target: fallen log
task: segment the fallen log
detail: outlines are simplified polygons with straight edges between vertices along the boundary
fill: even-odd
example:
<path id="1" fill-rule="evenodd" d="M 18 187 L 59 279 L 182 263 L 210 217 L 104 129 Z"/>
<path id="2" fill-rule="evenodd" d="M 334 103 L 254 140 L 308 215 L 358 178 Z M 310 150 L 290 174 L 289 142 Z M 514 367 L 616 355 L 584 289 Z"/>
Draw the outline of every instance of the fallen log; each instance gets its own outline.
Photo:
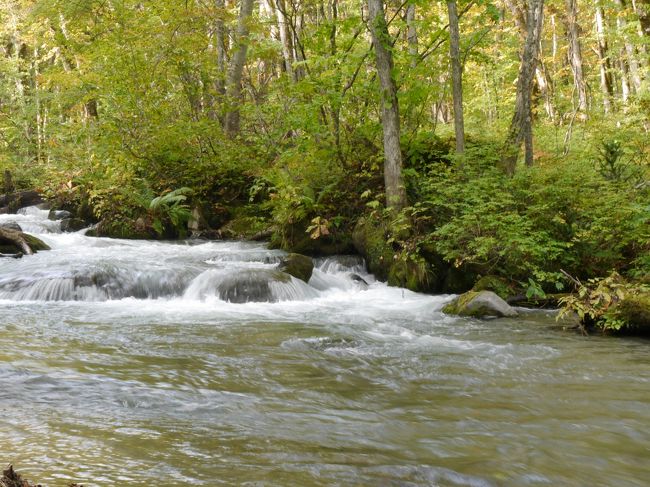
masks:
<path id="1" fill-rule="evenodd" d="M 19 231 L 4 227 L 0 227 L 0 252 L 7 253 L 11 253 L 15 254 L 20 253 L 27 255 L 31 255 L 40 250 L 50 250 L 49 246 L 36 237 Z"/>

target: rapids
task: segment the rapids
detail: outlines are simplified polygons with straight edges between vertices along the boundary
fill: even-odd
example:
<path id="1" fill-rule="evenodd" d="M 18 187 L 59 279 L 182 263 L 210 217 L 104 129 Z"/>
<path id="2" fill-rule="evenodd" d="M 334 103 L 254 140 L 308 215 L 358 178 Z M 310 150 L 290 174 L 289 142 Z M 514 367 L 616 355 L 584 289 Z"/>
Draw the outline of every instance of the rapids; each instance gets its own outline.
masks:
<path id="1" fill-rule="evenodd" d="M 296 279 L 268 281 L 268 302 L 232 302 L 224 290 L 233 279 L 244 279 L 255 296 L 255 283 L 267 278 L 284 254 L 258 243 L 189 241 L 176 243 L 88 238 L 83 232 L 61 234 L 58 223 L 47 220 L 47 212 L 30 207 L 18 215 L 1 215 L 0 222 L 15 221 L 53 248 L 18 260 L 0 258 L 0 463 L 12 463 L 26 477 L 49 486 L 64 486 L 74 481 L 89 486 L 151 485 L 378 486 L 642 486 L 650 480 L 650 349 L 646 340 L 583 337 L 558 329 L 551 312 L 523 311 L 519 319 L 482 321 L 445 316 L 440 310 L 450 297 L 417 294 L 377 282 L 357 257 L 318 259 L 309 285 Z"/>

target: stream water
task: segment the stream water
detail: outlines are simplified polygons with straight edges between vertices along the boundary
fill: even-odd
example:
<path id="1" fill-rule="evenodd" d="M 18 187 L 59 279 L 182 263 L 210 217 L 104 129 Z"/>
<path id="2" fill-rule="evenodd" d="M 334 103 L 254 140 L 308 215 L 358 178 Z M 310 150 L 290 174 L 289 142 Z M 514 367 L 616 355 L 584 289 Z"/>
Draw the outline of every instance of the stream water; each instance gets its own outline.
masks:
<path id="1" fill-rule="evenodd" d="M 241 275 L 253 281 L 267 278 L 284 253 L 246 242 L 197 242 L 169 243 L 91 238 L 79 233 L 62 234 L 44 212 L 31 207 L 19 215 L 0 215 L 0 223 L 14 221 L 49 244 L 53 250 L 18 259 L 0 259 L 0 464 L 11 462 L 24 476 L 50 486 L 65 486 L 74 481 L 89 486 L 247 485 L 252 486 L 645 486 L 650 484 L 650 342 L 632 339 L 586 338 L 557 328 L 552 313 L 523 311 L 519 319 L 481 321 L 447 316 L 439 311 L 449 297 L 417 294 L 376 282 L 357 258 L 319 259 L 309 285 L 295 279 L 271 283 L 266 290 L 272 302 L 228 302 L 223 299 L 226 284 Z"/>

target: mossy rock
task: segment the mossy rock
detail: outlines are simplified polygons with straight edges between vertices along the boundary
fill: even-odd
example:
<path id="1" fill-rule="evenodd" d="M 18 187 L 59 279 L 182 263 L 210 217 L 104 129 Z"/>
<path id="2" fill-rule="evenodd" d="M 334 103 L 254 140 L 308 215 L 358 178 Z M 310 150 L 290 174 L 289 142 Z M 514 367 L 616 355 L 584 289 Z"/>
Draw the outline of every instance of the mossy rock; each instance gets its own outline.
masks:
<path id="1" fill-rule="evenodd" d="M 364 218 L 360 218 L 355 227 L 352 234 L 352 238 L 353 244 L 357 252 L 365 258 L 369 271 L 375 275 L 379 280 L 386 281 L 389 276 L 391 268 L 395 259 L 395 252 L 391 245 L 387 243 L 386 232 L 386 227 L 379 222 Z"/>
<path id="2" fill-rule="evenodd" d="M 444 306 L 442 311 L 447 314 L 480 318 L 485 317 L 513 317 L 519 314 L 496 294 L 490 291 L 470 291 L 461 295 L 453 301 Z"/>
<path id="3" fill-rule="evenodd" d="M 425 261 L 417 262 L 411 260 L 395 259 L 390 267 L 387 283 L 391 286 L 403 287 L 416 292 L 432 291 L 436 283 L 435 273 L 431 265 Z"/>
<path id="4" fill-rule="evenodd" d="M 650 334 L 650 293 L 643 293 L 636 295 L 627 297 L 620 302 L 616 309 L 617 314 L 620 319 L 624 320 L 627 324 L 626 332 L 632 332 L 642 334 Z"/>
<path id="5" fill-rule="evenodd" d="M 506 280 L 506 279 L 492 275 L 482 276 L 472 287 L 472 291 L 492 291 L 505 301 L 509 298 L 518 294 L 516 286 Z"/>
<path id="6" fill-rule="evenodd" d="M 291 253 L 283 259 L 283 260 L 278 266 L 278 270 L 297 278 L 307 283 L 309 282 L 313 271 L 314 265 L 311 258 L 297 253 Z"/>
<path id="7" fill-rule="evenodd" d="M 20 241 L 21 237 L 27 245 L 32 251 L 34 253 L 45 250 L 50 250 L 50 247 L 41 240 L 35 236 L 14 230 L 9 230 L 5 229 L 5 233 L 6 237 L 0 237 L 0 253 L 7 254 L 16 254 L 25 253 L 25 250 L 21 246 Z"/>
<path id="8" fill-rule="evenodd" d="M 305 221 L 295 223 L 279 227 L 275 227 L 271 236 L 269 246 L 271 248 L 285 250 L 292 253 L 296 253 L 311 256 L 328 256 L 354 253 L 355 249 L 352 243 L 352 237 L 350 233 L 339 229 L 332 229 L 329 235 L 324 235 L 315 239 L 311 238 L 310 234 L 306 229 L 312 224 Z"/>
<path id="9" fill-rule="evenodd" d="M 266 230 L 269 226 L 267 221 L 263 218 L 256 216 L 240 215 L 231 220 L 220 228 L 220 232 L 223 238 L 230 239 L 240 239 L 249 240 L 254 238 L 258 234 Z"/>
<path id="10" fill-rule="evenodd" d="M 104 220 L 99 222 L 95 228 L 86 232 L 86 236 L 115 238 L 122 239 L 132 239 L 149 240 L 157 237 L 154 231 L 149 229 L 135 221 L 129 220 L 116 221 L 114 222 Z"/>
<path id="11" fill-rule="evenodd" d="M 34 253 L 45 250 L 51 250 L 51 248 L 41 240 L 34 236 L 29 234 L 23 233 L 23 237 L 27 242 L 30 247 Z"/>

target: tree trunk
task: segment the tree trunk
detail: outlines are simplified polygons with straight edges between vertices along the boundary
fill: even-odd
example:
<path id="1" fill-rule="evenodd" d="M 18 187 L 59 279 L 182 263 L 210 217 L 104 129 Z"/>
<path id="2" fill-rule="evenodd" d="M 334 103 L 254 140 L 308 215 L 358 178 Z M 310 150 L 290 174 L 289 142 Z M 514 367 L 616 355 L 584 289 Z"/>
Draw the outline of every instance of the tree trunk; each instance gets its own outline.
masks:
<path id="1" fill-rule="evenodd" d="M 636 5 L 636 9 L 640 24 L 642 34 L 646 37 L 650 37 L 650 0 L 637 0 Z"/>
<path id="2" fill-rule="evenodd" d="M 4 227 L 0 227 L 0 244 L 8 244 L 13 246 L 22 253 L 26 255 L 31 255 L 34 253 L 32 249 L 25 238 L 23 233 L 19 231 Z"/>
<path id="3" fill-rule="evenodd" d="M 282 46 L 283 62 L 284 69 L 291 79 L 294 77 L 293 70 L 293 58 L 290 33 L 288 27 L 284 1 L 285 0 L 276 0 L 276 15 L 278 24 L 280 39 Z"/>
<path id="4" fill-rule="evenodd" d="M 242 97 L 242 75 L 247 53 L 249 32 L 248 24 L 253 10 L 254 0 L 242 0 L 241 5 L 236 34 L 237 47 L 232 57 L 228 77 L 226 89 L 226 95 L 228 107 L 224 120 L 224 130 L 229 136 L 233 136 L 239 133 L 240 127 L 240 114 L 239 107 Z"/>
<path id="5" fill-rule="evenodd" d="M 462 66 L 460 55 L 460 38 L 457 8 L 455 0 L 447 2 L 449 22 L 450 40 L 450 53 L 453 101 L 454 111 L 454 124 L 455 130 L 456 152 L 462 154 L 465 148 L 464 117 L 463 112 Z"/>
<path id="6" fill-rule="evenodd" d="M 225 14 L 225 4 L 224 0 L 215 0 L 215 6 L 217 10 L 215 24 L 215 41 L 217 56 L 217 76 L 215 82 L 215 89 L 220 98 L 224 98 L 226 91 L 225 85 L 227 64 L 226 49 L 226 28 L 223 18 Z"/>
<path id="7" fill-rule="evenodd" d="M 400 128 L 399 109 L 396 84 L 393 75 L 393 64 L 391 40 L 385 18 L 383 0 L 368 0 L 369 21 L 372 40 L 376 58 L 376 68 L 380 82 L 381 96 L 384 155 L 384 175 L 387 207 L 398 211 L 407 205 L 406 194 L 402 178 L 402 156 L 400 144 Z"/>
<path id="8" fill-rule="evenodd" d="M 531 96 L 542 29 L 543 11 L 544 0 L 530 0 L 527 21 L 527 33 L 522 54 L 517 84 L 517 90 L 514 114 L 502 153 L 501 164 L 506 173 L 510 175 L 514 174 L 518 152 L 522 142 L 526 144 L 525 157 L 525 162 L 527 166 L 533 165 L 532 128 L 532 111 Z"/>
<path id="9" fill-rule="evenodd" d="M 555 120 L 555 108 L 553 102 L 553 97 L 550 77 L 546 70 L 544 63 L 537 59 L 535 69 L 535 78 L 540 92 L 544 100 L 545 110 L 550 120 Z M 528 21 L 522 8 L 511 0 L 505 0 L 507 5 L 514 17 L 520 33 L 523 43 L 526 39 L 528 30 Z M 537 49 L 537 56 L 540 57 L 541 53 L 541 42 Z"/>
<path id="10" fill-rule="evenodd" d="M 636 50 L 634 46 L 630 41 L 629 36 L 627 33 L 627 23 L 624 17 L 625 3 L 623 0 L 615 0 L 615 2 L 619 8 L 619 15 L 617 15 L 617 29 L 623 40 L 624 46 L 621 52 L 621 63 L 625 65 L 628 75 L 628 86 L 629 94 L 633 94 L 639 91 L 641 84 L 640 70 L 636 55 Z"/>
<path id="11" fill-rule="evenodd" d="M 406 15 L 408 48 L 411 68 L 415 68 L 417 66 L 419 57 L 418 42 L 417 31 L 415 21 L 415 3 L 409 3 L 407 7 Z"/>
<path id="12" fill-rule="evenodd" d="M 581 45 L 579 40 L 580 30 L 578 19 L 577 0 L 565 0 L 566 10 L 565 21 L 568 40 L 568 56 L 574 80 L 574 84 L 578 100 L 577 109 L 585 115 L 588 109 L 587 88 L 583 72 L 583 65 Z"/>
<path id="13" fill-rule="evenodd" d="M 595 19 L 597 38 L 597 52 L 599 59 L 600 82 L 601 90 L 603 97 L 603 106 L 605 114 L 611 112 L 611 100 L 614 94 L 611 73 L 611 66 L 608 54 L 608 48 L 605 30 L 605 25 L 604 16 L 600 0 L 596 0 L 595 11 Z"/>

